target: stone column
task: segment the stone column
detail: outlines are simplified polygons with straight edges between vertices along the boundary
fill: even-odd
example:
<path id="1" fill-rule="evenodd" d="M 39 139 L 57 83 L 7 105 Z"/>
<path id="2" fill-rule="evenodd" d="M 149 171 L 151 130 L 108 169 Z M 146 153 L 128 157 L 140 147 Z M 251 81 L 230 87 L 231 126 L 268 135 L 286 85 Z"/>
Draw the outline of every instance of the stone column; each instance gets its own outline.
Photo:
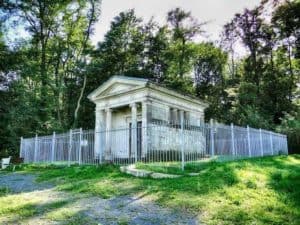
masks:
<path id="1" fill-rule="evenodd" d="M 132 103 L 131 105 L 130 103 L 131 111 L 131 143 L 131 151 L 134 153 L 135 157 L 135 161 L 137 161 L 137 107 L 136 103 Z"/>
<path id="2" fill-rule="evenodd" d="M 191 122 L 190 120 L 190 116 L 191 117 L 189 112 L 188 111 L 184 111 L 184 119 L 183 117 L 184 121 L 184 124 L 187 126 L 189 126 Z"/>
<path id="3" fill-rule="evenodd" d="M 147 153 L 148 148 L 149 132 L 148 133 L 149 129 L 148 127 L 149 125 L 149 119 L 148 115 L 149 107 L 148 108 L 149 102 L 147 101 L 143 101 L 142 104 L 142 155 L 146 155 Z"/>
<path id="4" fill-rule="evenodd" d="M 104 154 L 105 140 L 104 135 L 105 137 L 105 111 L 102 109 L 96 109 L 95 114 L 95 133 L 94 148 L 95 158 L 100 160 L 100 162 L 102 162 L 103 154 Z"/>
<path id="5" fill-rule="evenodd" d="M 185 162 L 185 148 L 183 148 L 188 146 L 185 146 L 184 139 L 185 138 L 184 135 L 184 112 L 183 110 L 179 110 L 179 116 L 180 120 L 179 118 L 180 124 L 180 143 L 181 159 L 181 164 L 182 170 L 184 170 Z"/>
<path id="6" fill-rule="evenodd" d="M 112 159 L 111 142 L 112 118 L 112 110 L 109 108 L 108 108 L 105 110 L 106 114 L 106 127 L 105 134 L 106 132 L 105 139 L 105 160 L 110 160 Z"/>
<path id="7" fill-rule="evenodd" d="M 201 112 L 200 115 L 199 121 L 199 125 L 204 125 L 205 123 L 205 122 L 204 118 L 205 120 L 204 116 L 204 112 Z"/>
<path id="8" fill-rule="evenodd" d="M 174 125 L 178 125 L 179 124 L 178 113 L 178 109 L 173 108 L 172 111 L 173 118 L 171 119 L 174 120 L 170 122 Z"/>
<path id="9" fill-rule="evenodd" d="M 184 111 L 182 110 L 178 110 L 178 114 L 177 112 L 178 117 L 177 119 L 178 121 L 179 126 L 180 124 L 180 128 L 184 123 Z"/>
<path id="10" fill-rule="evenodd" d="M 167 124 L 170 124 L 171 122 L 171 116 L 172 118 L 171 113 L 172 115 L 171 107 L 170 106 L 166 106 L 167 115 L 165 116 L 167 116 L 166 119 Z"/>

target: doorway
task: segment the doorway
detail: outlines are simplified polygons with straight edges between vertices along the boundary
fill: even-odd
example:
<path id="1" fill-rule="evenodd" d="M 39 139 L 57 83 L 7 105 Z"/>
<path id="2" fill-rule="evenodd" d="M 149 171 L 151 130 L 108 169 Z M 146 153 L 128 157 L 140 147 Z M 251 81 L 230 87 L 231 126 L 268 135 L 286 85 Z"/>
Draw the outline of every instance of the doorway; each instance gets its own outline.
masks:
<path id="1" fill-rule="evenodd" d="M 137 124 L 137 130 L 136 128 L 137 136 L 137 144 L 136 142 L 137 148 L 137 159 L 140 160 L 142 155 L 142 121 L 138 121 Z M 132 147 L 132 124 L 130 121 L 129 126 L 129 158 L 135 157 L 135 152 L 133 152 Z"/>

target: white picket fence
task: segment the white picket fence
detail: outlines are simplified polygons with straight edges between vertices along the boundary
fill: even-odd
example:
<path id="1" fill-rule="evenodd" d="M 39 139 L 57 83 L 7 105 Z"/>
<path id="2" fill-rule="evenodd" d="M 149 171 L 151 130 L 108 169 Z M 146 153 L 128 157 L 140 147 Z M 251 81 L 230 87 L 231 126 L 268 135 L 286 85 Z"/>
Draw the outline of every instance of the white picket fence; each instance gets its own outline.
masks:
<path id="1" fill-rule="evenodd" d="M 21 138 L 20 151 L 20 157 L 23 158 L 25 163 L 62 163 L 70 165 L 73 164 L 99 164 L 109 162 L 117 164 L 129 164 L 139 162 L 149 163 L 158 162 L 166 164 L 172 162 L 179 162 L 182 168 L 188 163 L 195 163 L 209 157 L 218 157 L 223 156 L 231 158 L 258 157 L 263 156 L 283 154 L 288 154 L 287 141 L 287 136 L 269 131 L 247 127 L 231 126 L 213 123 L 196 126 L 185 124 L 183 126 L 162 122 L 153 122 L 146 127 L 129 128 L 129 127 L 97 132 L 93 130 L 87 130 L 77 129 L 61 134 L 54 133 L 48 136 L 38 136 L 31 138 Z M 99 146 L 95 149 L 95 136 L 100 142 Z M 133 139 L 133 134 L 136 134 L 135 139 Z M 132 140 L 137 140 L 134 144 Z"/>

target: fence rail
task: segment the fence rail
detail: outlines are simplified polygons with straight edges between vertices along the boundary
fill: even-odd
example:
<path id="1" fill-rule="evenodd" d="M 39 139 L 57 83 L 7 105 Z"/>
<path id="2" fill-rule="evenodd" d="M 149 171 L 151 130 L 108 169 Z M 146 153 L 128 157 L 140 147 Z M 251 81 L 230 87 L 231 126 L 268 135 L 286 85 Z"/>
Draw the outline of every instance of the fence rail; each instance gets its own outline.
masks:
<path id="1" fill-rule="evenodd" d="M 138 125 L 136 128 L 126 127 L 105 131 L 83 130 L 81 129 L 71 130 L 67 133 L 59 134 L 53 133 L 52 135 L 21 139 L 20 150 L 20 157 L 23 158 L 25 163 L 54 163 L 79 164 L 99 164 L 107 162 L 111 162 L 117 164 L 129 164 L 138 162 L 153 163 L 151 162 L 172 163 L 178 163 L 183 169 L 186 163 L 195 163 L 205 158 L 220 156 L 227 156 L 232 158 L 253 157 L 282 154 L 287 154 L 287 137 L 284 135 L 265 130 L 247 127 L 231 126 L 213 123 L 207 124 L 204 123 L 198 126 L 193 126 L 186 123 L 177 124 L 162 122 L 153 122 L 144 127 Z"/>

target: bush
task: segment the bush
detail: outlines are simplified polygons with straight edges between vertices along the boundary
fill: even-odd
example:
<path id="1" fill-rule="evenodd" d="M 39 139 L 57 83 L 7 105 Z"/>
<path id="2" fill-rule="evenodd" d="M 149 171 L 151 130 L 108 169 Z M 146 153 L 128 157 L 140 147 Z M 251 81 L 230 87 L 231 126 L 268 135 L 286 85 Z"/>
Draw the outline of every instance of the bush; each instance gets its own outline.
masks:
<path id="1" fill-rule="evenodd" d="M 300 112 L 294 112 L 290 114 L 286 114 L 282 120 L 282 121 L 281 125 L 277 127 L 277 130 L 278 132 L 286 134 L 288 139 L 288 145 L 289 153 L 300 153 Z"/>

